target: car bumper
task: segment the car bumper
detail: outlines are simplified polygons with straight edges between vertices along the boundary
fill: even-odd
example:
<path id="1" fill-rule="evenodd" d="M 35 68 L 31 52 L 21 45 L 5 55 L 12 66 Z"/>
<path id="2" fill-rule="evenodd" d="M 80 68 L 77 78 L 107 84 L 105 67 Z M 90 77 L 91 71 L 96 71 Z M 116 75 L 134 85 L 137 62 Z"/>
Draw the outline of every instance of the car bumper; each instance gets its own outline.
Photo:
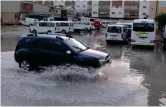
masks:
<path id="1" fill-rule="evenodd" d="M 154 46 L 156 44 L 154 43 L 145 43 L 135 42 L 131 42 L 131 45 L 138 45 L 142 46 L 140 45 L 145 46 Z"/>

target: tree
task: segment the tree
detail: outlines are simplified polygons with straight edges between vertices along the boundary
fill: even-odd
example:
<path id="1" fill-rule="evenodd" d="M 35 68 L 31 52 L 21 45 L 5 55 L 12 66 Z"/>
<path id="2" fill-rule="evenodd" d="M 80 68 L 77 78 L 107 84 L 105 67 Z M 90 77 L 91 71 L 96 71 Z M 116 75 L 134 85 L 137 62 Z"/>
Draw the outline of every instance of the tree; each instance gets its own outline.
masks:
<path id="1" fill-rule="evenodd" d="M 163 29 L 165 28 L 166 22 L 166 13 L 162 13 L 158 15 L 157 15 L 155 19 L 158 24 L 157 34 L 158 36 L 157 35 L 157 40 L 163 40 L 163 32 L 164 34 Z"/>
<path id="2" fill-rule="evenodd" d="M 155 19 L 156 21 L 157 23 L 158 21 L 158 29 L 162 29 L 166 24 L 166 13 L 162 13 L 158 15 L 157 15 Z"/>

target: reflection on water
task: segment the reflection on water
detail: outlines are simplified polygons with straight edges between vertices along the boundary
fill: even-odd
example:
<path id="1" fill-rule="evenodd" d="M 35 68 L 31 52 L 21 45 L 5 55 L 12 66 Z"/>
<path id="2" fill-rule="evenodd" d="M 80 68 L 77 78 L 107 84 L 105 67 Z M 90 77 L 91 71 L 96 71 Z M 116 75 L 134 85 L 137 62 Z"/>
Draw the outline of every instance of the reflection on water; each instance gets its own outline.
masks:
<path id="1" fill-rule="evenodd" d="M 20 36 L 17 36 L 14 35 L 10 36 L 1 36 L 1 51 L 14 51 L 17 43 L 20 38 Z"/>
<path id="2" fill-rule="evenodd" d="M 147 96 L 148 102 L 147 102 L 149 106 L 155 106 L 162 105 L 166 105 L 165 101 L 166 102 L 165 98 L 166 98 L 166 77 L 166 53 L 162 52 L 155 53 L 152 51 L 143 51 L 137 50 L 125 51 L 128 49 L 124 47 L 118 47 L 118 46 L 115 48 L 111 48 L 109 53 L 114 56 L 117 56 L 113 58 L 118 58 L 123 61 L 124 58 L 125 60 L 123 64 L 125 65 L 127 62 L 130 67 L 129 68 L 131 72 L 137 74 L 142 75 L 142 80 L 141 84 L 148 90 Z M 136 77 L 135 79 L 137 79 Z"/>

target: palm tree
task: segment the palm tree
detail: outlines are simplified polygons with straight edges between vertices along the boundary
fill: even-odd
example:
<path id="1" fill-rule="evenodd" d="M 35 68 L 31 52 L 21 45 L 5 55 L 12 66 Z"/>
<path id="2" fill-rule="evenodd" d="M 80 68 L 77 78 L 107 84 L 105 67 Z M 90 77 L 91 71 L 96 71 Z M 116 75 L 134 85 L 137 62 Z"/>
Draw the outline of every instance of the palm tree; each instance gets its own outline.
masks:
<path id="1" fill-rule="evenodd" d="M 160 41 L 161 40 L 165 39 L 163 37 L 164 31 L 163 31 L 166 25 L 166 13 L 161 13 L 157 15 L 155 19 L 158 24 L 158 26 L 157 33 L 159 39 L 160 37 Z"/>
<path id="2" fill-rule="evenodd" d="M 162 13 L 158 15 L 157 15 L 155 19 L 156 21 L 157 23 L 158 21 L 158 29 L 162 30 L 161 29 L 166 25 L 166 13 Z"/>

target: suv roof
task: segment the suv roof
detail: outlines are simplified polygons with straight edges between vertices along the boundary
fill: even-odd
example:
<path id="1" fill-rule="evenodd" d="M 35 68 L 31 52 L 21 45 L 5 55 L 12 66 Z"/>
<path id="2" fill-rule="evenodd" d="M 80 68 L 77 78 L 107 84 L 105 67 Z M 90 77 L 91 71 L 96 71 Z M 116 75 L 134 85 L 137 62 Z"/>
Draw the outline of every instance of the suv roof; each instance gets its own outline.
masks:
<path id="1" fill-rule="evenodd" d="M 66 40 L 73 37 L 70 36 L 68 38 L 67 36 L 63 36 L 54 34 L 37 34 L 37 36 L 33 36 L 33 34 L 28 34 L 21 37 L 23 38 L 27 38 L 31 37 L 38 38 L 52 38 L 62 40 Z"/>

